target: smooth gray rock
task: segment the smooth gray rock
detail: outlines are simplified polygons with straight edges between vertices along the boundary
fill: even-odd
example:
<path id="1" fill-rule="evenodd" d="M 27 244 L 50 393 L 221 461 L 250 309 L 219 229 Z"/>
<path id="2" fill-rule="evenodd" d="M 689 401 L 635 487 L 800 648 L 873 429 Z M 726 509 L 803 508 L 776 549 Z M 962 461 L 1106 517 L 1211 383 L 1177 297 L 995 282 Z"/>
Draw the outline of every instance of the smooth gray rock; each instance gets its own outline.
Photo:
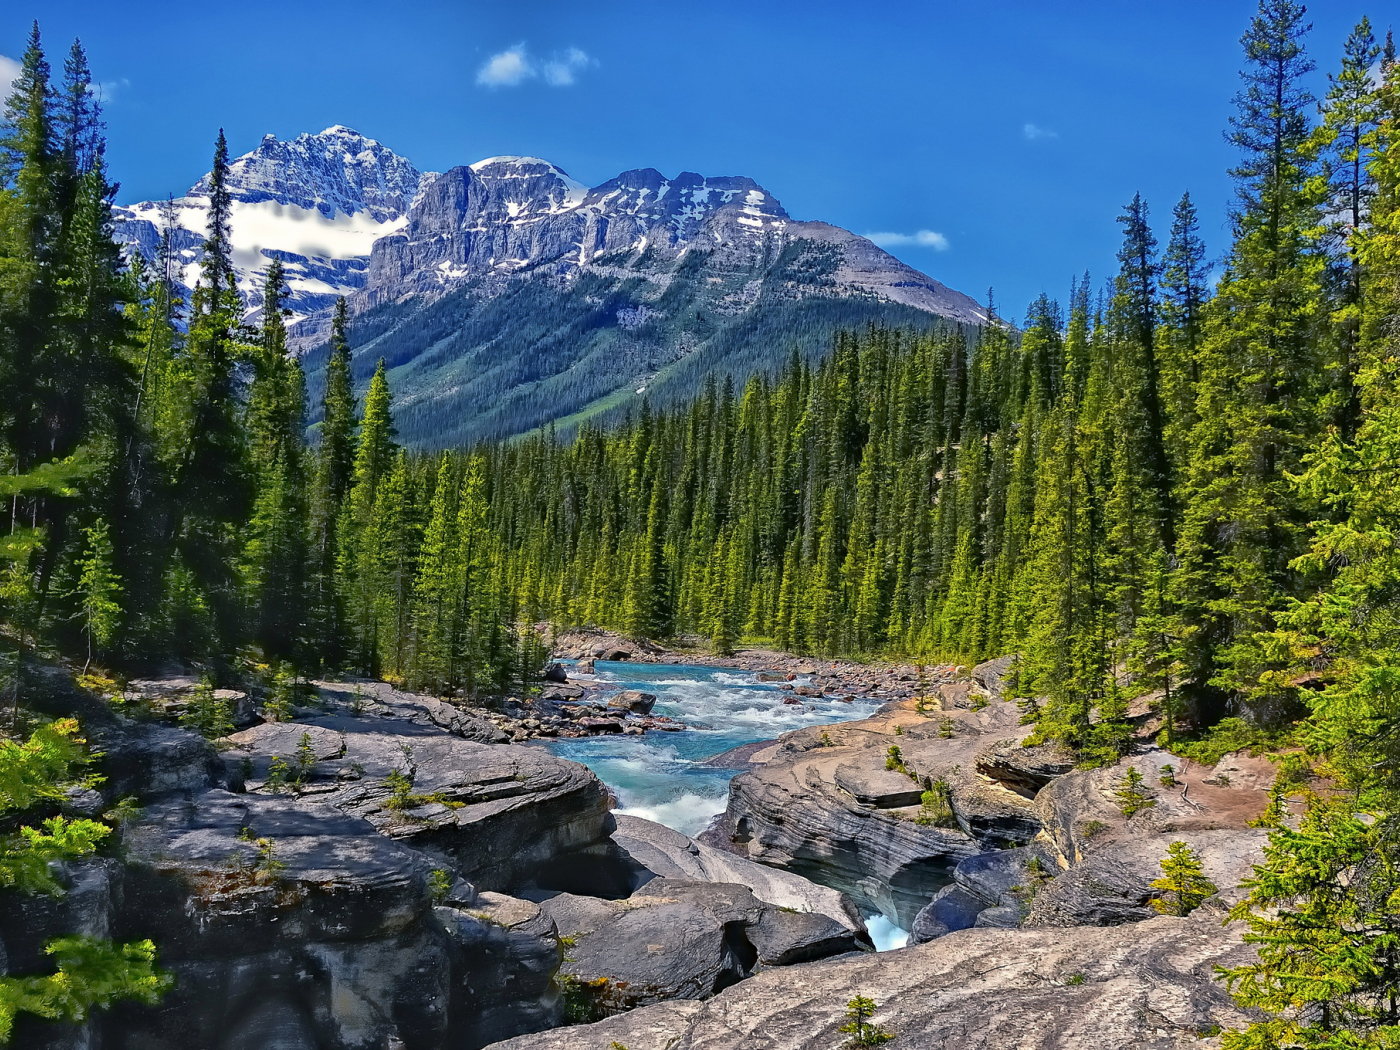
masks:
<path id="1" fill-rule="evenodd" d="M 786 733 L 768 761 L 733 778 L 726 811 L 700 841 L 771 866 L 783 868 L 851 895 L 866 910 L 895 915 L 906 929 L 934 892 L 950 881 L 952 870 L 962 859 L 993 849 L 1020 846 L 1040 833 L 1040 823 L 1028 798 L 975 773 L 975 756 L 992 742 L 1025 735 L 1016 705 L 984 697 L 981 706 L 956 707 L 953 701 L 966 695 L 971 682 L 940 683 L 930 694 L 944 709 L 921 718 L 908 709 L 889 704 L 871 719 Z M 921 822 L 920 796 L 926 784 L 942 779 L 951 791 L 955 828 Z M 898 744 L 906 766 L 919 780 L 886 768 L 888 748 Z M 945 738 L 940 731 L 945 717 L 954 724 L 953 736 Z"/>
<path id="2" fill-rule="evenodd" d="M 600 1023 L 516 1038 L 496 1045 L 490 1050 L 614 1050 L 615 1042 L 634 1050 L 827 1050 L 841 1046 L 845 1002 L 858 993 L 877 1000 L 876 1022 L 897 1035 L 892 1046 L 934 1050 L 1079 1050 L 1091 1046 L 1122 1050 L 1198 1050 L 1220 1045 L 1216 1030 L 1249 1022 L 1216 976 L 1215 967 L 1240 965 L 1254 956 L 1241 942 L 1238 927 L 1221 928 L 1218 911 L 1198 918 L 1157 918 L 1131 927 L 1042 930 L 970 929 L 898 951 L 852 956 L 758 974 L 689 1009 L 667 1002 Z"/>
<path id="3" fill-rule="evenodd" d="M 970 893 L 964 888 L 954 883 L 940 889 L 925 907 L 918 912 L 910 929 L 911 943 L 922 943 L 944 936 L 953 931 L 970 928 L 977 922 L 978 913 L 988 907 L 986 902 Z"/>
<path id="4" fill-rule="evenodd" d="M 505 891 L 533 878 L 567 854 L 603 841 L 611 827 L 606 789 L 588 769 L 536 748 L 491 746 L 461 739 L 436 727 L 373 712 L 358 718 L 345 714 L 326 714 L 271 730 L 248 730 L 224 756 L 231 775 L 243 774 L 248 788 L 266 796 L 268 772 L 274 759 L 293 760 L 286 745 L 303 732 L 331 733 L 344 742 L 340 756 L 315 763 L 309 778 L 293 793 L 368 820 L 379 833 L 424 852 L 480 888 Z M 397 809 L 389 779 L 391 771 L 411 779 L 411 803 Z"/>
<path id="5" fill-rule="evenodd" d="M 848 930 L 861 934 L 865 929 L 859 910 L 847 895 L 788 871 L 759 864 L 691 839 L 671 829 L 636 816 L 617 814 L 612 841 L 638 865 L 665 879 L 739 884 L 749 889 L 758 900 L 782 909 L 825 916 Z"/>
<path id="6" fill-rule="evenodd" d="M 1011 850 L 991 852 L 965 859 L 954 869 L 953 878 L 959 885 L 989 906 L 1006 903 L 1007 895 L 1049 879 L 1059 872 L 1051 850 L 1041 844 L 1032 845 Z M 1040 871 L 1034 874 L 1029 867 L 1033 860 L 1039 863 Z"/>
<path id="7" fill-rule="evenodd" d="M 762 967 L 782 966 L 859 949 L 862 939 L 846 925 L 824 914 L 789 912 L 758 900 L 747 888 L 733 884 L 698 882 L 658 878 L 650 881 L 626 900 L 605 900 L 565 893 L 546 899 L 540 906 L 570 943 L 561 971 L 582 986 L 601 1013 L 679 998 L 705 998 Z"/>
<path id="8" fill-rule="evenodd" d="M 1155 894 L 1149 883 L 1161 876 L 1160 863 L 1173 841 L 1186 841 L 1199 855 L 1205 876 L 1215 883 L 1227 903 L 1240 899 L 1239 884 L 1252 874 L 1254 866 L 1262 861 L 1267 832 L 1262 829 L 1218 829 L 1142 836 L 1109 841 L 1050 882 L 1035 897 L 1025 923 L 1030 926 L 1114 925 L 1141 921 L 1156 914 L 1150 903 Z"/>

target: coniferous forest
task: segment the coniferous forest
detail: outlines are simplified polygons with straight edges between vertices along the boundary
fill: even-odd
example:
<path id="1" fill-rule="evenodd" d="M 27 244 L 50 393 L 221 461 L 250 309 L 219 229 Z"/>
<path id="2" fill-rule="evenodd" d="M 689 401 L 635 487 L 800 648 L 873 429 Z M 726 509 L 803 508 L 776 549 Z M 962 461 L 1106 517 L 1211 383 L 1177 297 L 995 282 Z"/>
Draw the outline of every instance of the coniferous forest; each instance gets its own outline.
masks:
<path id="1" fill-rule="evenodd" d="M 335 317 L 322 403 L 314 414 L 278 307 L 249 329 L 232 273 L 224 136 L 215 149 L 201 280 L 187 303 L 173 294 L 174 245 L 151 268 L 114 245 L 102 125 L 81 46 L 51 71 L 36 28 L 7 108 L 0 150 L 0 436 L 10 513 L 2 585 L 8 735 L 0 740 L 0 886 L 45 892 L 39 862 L 97 850 L 111 823 L 51 819 L 42 833 L 24 816 L 86 762 L 70 724 L 34 727 L 21 710 L 31 667 L 60 658 L 96 681 L 174 660 L 202 668 L 215 683 L 253 672 L 280 681 L 344 672 L 387 678 L 435 694 L 502 695 L 525 688 L 548 649 L 537 627 L 607 626 L 638 638 L 697 638 L 721 654 L 752 642 L 802 654 L 966 664 L 1014 653 L 1013 686 L 1035 740 L 1063 742 L 1084 764 L 1111 764 L 1131 746 L 1128 705 L 1146 695 L 1164 716 L 1163 745 L 1189 756 L 1251 746 L 1296 747 L 1329 788 L 1311 793 L 1301 823 L 1273 813 L 1270 851 L 1236 917 L 1249 922 L 1260 961 L 1223 977 L 1263 1019 L 1227 1046 L 1390 1046 L 1400 1035 L 1400 852 L 1396 849 L 1400 713 L 1400 74 L 1392 40 L 1358 24 L 1315 99 L 1304 9 L 1288 0 L 1263 0 L 1244 38 L 1243 77 L 1227 133 L 1236 155 L 1229 243 L 1207 244 L 1189 193 L 1153 212 L 1139 196 L 1123 204 L 1117 273 L 1075 280 L 1062 303 L 1044 294 L 1023 315 L 925 334 L 875 328 L 841 334 L 826 356 L 735 384 L 711 380 L 689 404 L 639 411 L 620 425 L 434 453 L 400 446 L 383 364 L 361 396 L 351 385 L 351 321 L 343 299 Z M 151 945 L 73 944 L 66 990 L 0 978 L 0 1037 L 16 1010 L 78 1011 L 121 995 L 158 995 Z M 276 262 L 266 270 L 265 303 L 281 304 L 285 281 Z"/>

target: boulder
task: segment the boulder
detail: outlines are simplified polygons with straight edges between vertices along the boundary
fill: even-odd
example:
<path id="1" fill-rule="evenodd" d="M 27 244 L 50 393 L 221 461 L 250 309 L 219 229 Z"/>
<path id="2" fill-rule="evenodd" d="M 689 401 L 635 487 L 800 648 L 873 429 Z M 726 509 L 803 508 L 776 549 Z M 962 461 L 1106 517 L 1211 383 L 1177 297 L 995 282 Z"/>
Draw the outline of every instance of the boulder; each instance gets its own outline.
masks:
<path id="1" fill-rule="evenodd" d="M 612 840 L 639 868 L 666 879 L 736 884 L 745 887 L 759 900 L 786 912 L 823 915 L 859 937 L 865 934 L 864 923 L 854 902 L 846 895 L 790 872 L 756 863 L 693 840 L 674 830 L 636 816 L 617 814 Z"/>
<path id="2" fill-rule="evenodd" d="M 543 671 L 541 676 L 544 681 L 563 684 L 567 681 L 567 673 L 563 665 L 557 662 L 550 662 Z"/>
<path id="3" fill-rule="evenodd" d="M 1058 744 L 1044 744 L 1033 747 L 1022 747 L 1014 739 L 1000 740 L 977 754 L 975 761 L 975 771 L 1007 787 L 1029 799 L 1033 799 L 1039 790 L 1055 779 L 1073 771 L 1077 762 L 1073 754 Z"/>
<path id="4" fill-rule="evenodd" d="M 890 809 L 918 805 L 924 790 L 918 781 L 901 772 L 867 765 L 846 764 L 836 768 L 833 781 L 837 787 L 849 793 L 861 804 L 881 809 Z"/>
<path id="5" fill-rule="evenodd" d="M 786 912 L 758 900 L 748 889 L 739 885 L 656 878 L 625 900 L 608 900 L 565 893 L 554 896 L 540 904 L 568 945 L 562 971 L 583 1001 L 582 1006 L 601 1014 L 667 1000 L 706 998 L 762 967 L 780 966 L 850 951 L 857 947 L 854 932 L 832 918 L 816 913 Z"/>
<path id="6" fill-rule="evenodd" d="M 650 714 L 657 700 L 657 695 L 636 690 L 623 690 L 608 696 L 608 707 L 620 709 L 634 713 L 644 715 Z"/>
<path id="7" fill-rule="evenodd" d="M 593 658 L 586 658 L 578 661 L 575 667 L 575 671 L 579 674 L 586 674 L 591 675 L 595 673 L 595 666 Z"/>
<path id="8" fill-rule="evenodd" d="M 913 943 L 923 943 L 945 935 L 953 931 L 971 928 L 976 922 L 979 913 L 987 907 L 987 903 L 954 882 L 940 889 L 925 907 L 918 912 L 911 927 L 910 934 Z"/>
<path id="9" fill-rule="evenodd" d="M 562 958 L 556 927 L 538 904 L 487 891 L 466 902 L 447 901 L 433 911 L 435 919 L 449 935 L 454 977 L 454 1014 L 461 1026 L 453 1031 L 462 1045 L 477 1046 L 522 1031 L 538 1031 L 562 1023 L 562 1006 L 553 983 Z"/>
<path id="10" fill-rule="evenodd" d="M 873 1021 L 896 1034 L 895 1047 L 1013 1050 L 1024 1048 L 1112 1047 L 1116 1050 L 1196 1050 L 1217 1044 L 1214 1032 L 1250 1021 L 1216 977 L 1216 966 L 1239 966 L 1254 957 L 1235 926 L 1222 929 L 1218 911 L 1182 919 L 1159 917 L 1130 928 L 1026 929 L 968 929 L 898 951 L 841 957 L 790 969 L 772 968 L 689 1007 L 671 1001 L 597 1023 L 508 1040 L 489 1050 L 614 1050 L 619 1043 L 633 1050 L 823 1050 L 843 1044 L 846 1001 L 856 995 L 871 996 L 879 1004 Z"/>
<path id="11" fill-rule="evenodd" d="M 564 855 L 604 840 L 611 827 L 607 789 L 585 767 L 556 758 L 543 749 L 493 746 L 464 740 L 436 728 L 385 716 L 326 714 L 303 723 L 287 723 L 273 730 L 263 726 L 224 756 L 231 778 L 268 797 L 267 776 L 274 757 L 289 758 L 285 745 L 305 732 L 330 732 L 344 741 L 340 756 L 314 763 L 300 782 L 287 790 L 293 795 L 322 802 L 352 816 L 363 817 L 382 834 L 438 859 L 441 865 L 487 890 L 504 891 L 529 880 Z M 406 797 L 396 798 L 388 776 L 394 771 L 412 781 Z"/>
<path id="12" fill-rule="evenodd" d="M 1017 892 L 1028 899 L 1033 889 L 1059 872 L 1052 851 L 1039 843 L 1027 847 L 981 854 L 961 861 L 954 870 L 953 876 L 956 883 L 989 906 L 1007 904 L 1009 896 Z M 1031 871 L 1031 865 L 1038 867 L 1038 871 Z"/>
<path id="13" fill-rule="evenodd" d="M 864 909 L 894 916 L 907 929 L 934 893 L 950 881 L 952 870 L 962 859 L 993 849 L 1021 846 L 1040 833 L 1040 821 L 1029 799 L 975 772 L 975 756 L 993 742 L 1025 736 L 1015 704 L 991 699 L 975 709 L 949 709 L 929 718 L 915 713 L 913 700 L 887 704 L 870 719 L 785 733 L 763 764 L 753 766 L 731 780 L 727 810 L 701 838 L 704 843 L 795 873 L 850 894 Z M 921 793 L 936 779 L 949 786 L 956 826 L 946 827 L 921 819 Z M 906 769 L 916 778 L 886 767 L 889 746 L 899 745 Z M 952 688 L 944 682 L 931 692 Z"/>

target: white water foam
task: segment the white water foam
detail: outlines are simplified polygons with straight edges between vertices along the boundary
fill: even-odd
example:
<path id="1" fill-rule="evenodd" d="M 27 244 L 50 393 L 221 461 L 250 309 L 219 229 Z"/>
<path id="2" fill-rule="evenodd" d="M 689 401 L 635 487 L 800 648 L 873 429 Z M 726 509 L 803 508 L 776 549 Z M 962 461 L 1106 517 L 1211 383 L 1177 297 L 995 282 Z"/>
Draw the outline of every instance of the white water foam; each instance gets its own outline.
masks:
<path id="1" fill-rule="evenodd" d="M 907 947 L 911 933 L 897 926 L 882 914 L 866 917 L 866 926 L 877 952 L 883 952 Z"/>

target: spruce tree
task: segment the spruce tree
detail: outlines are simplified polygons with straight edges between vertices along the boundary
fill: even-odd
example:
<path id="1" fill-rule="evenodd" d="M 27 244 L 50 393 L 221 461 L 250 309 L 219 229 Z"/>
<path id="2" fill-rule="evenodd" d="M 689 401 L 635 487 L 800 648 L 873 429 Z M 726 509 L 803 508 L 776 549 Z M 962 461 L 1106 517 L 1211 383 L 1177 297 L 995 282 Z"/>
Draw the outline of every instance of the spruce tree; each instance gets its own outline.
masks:
<path id="1" fill-rule="evenodd" d="M 1235 239 L 1217 293 L 1207 310 L 1200 351 L 1200 381 L 1182 497 L 1184 501 L 1175 592 L 1185 622 L 1188 674 L 1197 693 L 1240 698 L 1261 705 L 1263 717 L 1276 717 L 1291 695 L 1262 643 L 1286 601 L 1300 593 L 1304 581 L 1289 564 L 1302 552 L 1306 526 L 1313 513 L 1289 480 L 1320 427 L 1319 408 L 1325 393 L 1315 320 L 1323 261 L 1314 241 L 1319 217 L 1307 113 L 1311 100 L 1303 81 L 1312 68 L 1302 46 L 1304 9 L 1289 0 L 1264 0 L 1242 42 L 1248 62 L 1229 135 L 1242 157 L 1232 172 L 1236 185 Z"/>

